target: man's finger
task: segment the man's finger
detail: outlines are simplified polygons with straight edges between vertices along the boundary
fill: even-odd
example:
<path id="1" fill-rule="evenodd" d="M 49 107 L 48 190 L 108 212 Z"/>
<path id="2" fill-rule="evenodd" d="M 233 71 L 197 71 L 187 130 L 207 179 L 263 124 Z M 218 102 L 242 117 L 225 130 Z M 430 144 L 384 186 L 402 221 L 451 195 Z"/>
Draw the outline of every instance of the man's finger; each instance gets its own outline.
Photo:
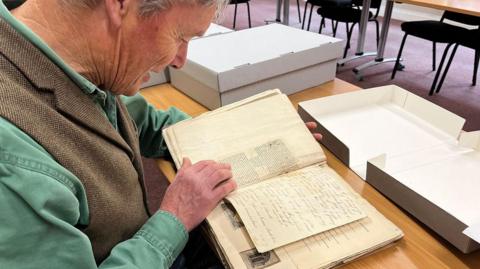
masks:
<path id="1" fill-rule="evenodd" d="M 202 168 L 201 173 L 206 177 L 211 177 L 214 172 L 220 169 L 224 169 L 231 170 L 231 166 L 229 164 L 219 163 L 208 164 L 203 170 Z"/>
<path id="2" fill-rule="evenodd" d="M 184 169 L 189 167 L 193 164 L 191 164 L 191 160 L 187 157 L 184 157 L 182 161 L 182 164 L 181 169 Z"/>
<path id="3" fill-rule="evenodd" d="M 314 138 L 318 141 L 319 141 L 324 137 L 319 133 L 313 133 Z"/>
<path id="4" fill-rule="evenodd" d="M 193 170 L 197 172 L 199 172 L 211 165 L 216 163 L 215 161 L 211 160 L 203 160 L 198 162 L 194 164 L 193 165 Z"/>
<path id="5" fill-rule="evenodd" d="M 212 189 L 216 188 L 217 186 L 222 184 L 225 181 L 233 177 L 232 172 L 230 169 L 218 169 L 212 173 L 208 178 L 208 186 Z"/>
<path id="6" fill-rule="evenodd" d="M 232 178 L 228 180 L 219 185 L 214 189 L 214 193 L 218 200 L 219 201 L 222 199 L 237 188 L 237 185 L 234 179 L 233 180 Z"/>
<path id="7" fill-rule="evenodd" d="M 315 122 L 307 122 L 305 123 L 306 125 L 309 130 L 313 130 L 317 128 L 317 123 Z"/>

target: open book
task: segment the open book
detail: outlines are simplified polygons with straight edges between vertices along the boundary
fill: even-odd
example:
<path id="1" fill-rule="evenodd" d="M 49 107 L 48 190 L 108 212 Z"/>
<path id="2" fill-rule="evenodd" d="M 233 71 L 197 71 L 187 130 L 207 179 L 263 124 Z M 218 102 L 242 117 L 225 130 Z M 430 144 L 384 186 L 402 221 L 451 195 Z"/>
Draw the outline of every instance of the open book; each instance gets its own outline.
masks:
<path id="1" fill-rule="evenodd" d="M 380 214 L 356 193 L 327 165 L 324 153 L 294 109 L 288 98 L 277 90 L 271 90 L 179 123 L 164 129 L 164 136 L 176 166 L 180 168 L 183 157 L 188 157 L 194 162 L 208 159 L 231 164 L 234 177 L 239 187 L 224 200 L 207 218 L 211 232 L 217 244 L 217 250 L 225 257 L 225 263 L 236 268 L 263 268 L 269 265 L 294 265 L 307 268 L 327 267 L 366 253 L 390 243 L 402 237 L 402 232 Z M 325 243 L 325 235 L 338 243 L 331 245 Z"/>

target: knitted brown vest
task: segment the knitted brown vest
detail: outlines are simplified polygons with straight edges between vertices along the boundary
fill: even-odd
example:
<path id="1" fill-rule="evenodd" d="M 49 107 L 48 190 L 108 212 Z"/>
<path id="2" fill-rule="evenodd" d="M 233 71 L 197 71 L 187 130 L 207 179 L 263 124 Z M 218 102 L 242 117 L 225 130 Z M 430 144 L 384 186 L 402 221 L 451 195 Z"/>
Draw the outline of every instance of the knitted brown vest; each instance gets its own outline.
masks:
<path id="1" fill-rule="evenodd" d="M 0 19 L 0 116 L 8 120 L 29 135 L 47 150 L 55 160 L 79 178 L 86 190 L 89 210 L 89 225 L 82 230 L 91 240 L 95 258 L 98 263 L 105 259 L 116 244 L 129 238 L 145 223 L 148 217 L 143 188 L 143 172 L 136 128 L 125 107 L 117 97 L 119 133 L 115 130 L 93 101 L 84 93 L 52 62 L 6 23 Z"/>

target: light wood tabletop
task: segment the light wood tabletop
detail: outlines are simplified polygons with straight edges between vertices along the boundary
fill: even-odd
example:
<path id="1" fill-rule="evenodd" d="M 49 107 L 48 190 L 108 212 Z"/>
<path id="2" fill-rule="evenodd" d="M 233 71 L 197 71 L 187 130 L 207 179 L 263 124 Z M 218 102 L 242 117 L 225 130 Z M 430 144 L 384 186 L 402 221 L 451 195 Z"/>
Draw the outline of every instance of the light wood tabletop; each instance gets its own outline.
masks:
<path id="1" fill-rule="evenodd" d="M 403 239 L 391 246 L 350 263 L 341 268 L 395 268 L 426 268 L 430 269 L 435 268 L 480 268 L 480 251 L 469 254 L 463 254 L 407 213 L 400 209 L 358 176 L 324 148 L 327 156 L 328 164 L 360 194 L 403 231 L 405 235 Z M 165 109 L 171 106 L 175 106 L 193 116 L 198 115 L 208 110 L 168 84 L 165 84 L 142 90 L 141 94 L 152 104 L 159 109 Z M 288 96 L 295 106 L 301 101 L 358 90 L 360 88 L 341 80 L 335 80 L 307 90 Z M 170 181 L 174 180 L 175 173 L 172 162 L 162 160 L 158 160 L 159 166 Z"/>
<path id="2" fill-rule="evenodd" d="M 396 2 L 415 5 L 442 10 L 450 11 L 476 16 L 480 16 L 480 0 L 395 0 Z"/>

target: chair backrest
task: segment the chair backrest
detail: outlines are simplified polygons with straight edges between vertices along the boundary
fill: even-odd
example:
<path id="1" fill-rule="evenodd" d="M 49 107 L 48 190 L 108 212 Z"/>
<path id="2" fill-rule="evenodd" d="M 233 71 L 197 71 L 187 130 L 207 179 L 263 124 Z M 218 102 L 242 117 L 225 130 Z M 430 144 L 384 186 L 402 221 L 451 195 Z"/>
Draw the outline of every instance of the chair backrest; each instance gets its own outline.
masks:
<path id="1" fill-rule="evenodd" d="M 248 2 L 251 0 L 229 0 L 229 4 L 243 4 Z"/>
<path id="2" fill-rule="evenodd" d="M 445 18 L 446 19 L 464 24 L 469 25 L 476 26 L 480 26 L 480 17 L 475 16 L 471 15 L 463 14 L 449 11 L 445 11 L 441 19 L 442 22 Z"/>

